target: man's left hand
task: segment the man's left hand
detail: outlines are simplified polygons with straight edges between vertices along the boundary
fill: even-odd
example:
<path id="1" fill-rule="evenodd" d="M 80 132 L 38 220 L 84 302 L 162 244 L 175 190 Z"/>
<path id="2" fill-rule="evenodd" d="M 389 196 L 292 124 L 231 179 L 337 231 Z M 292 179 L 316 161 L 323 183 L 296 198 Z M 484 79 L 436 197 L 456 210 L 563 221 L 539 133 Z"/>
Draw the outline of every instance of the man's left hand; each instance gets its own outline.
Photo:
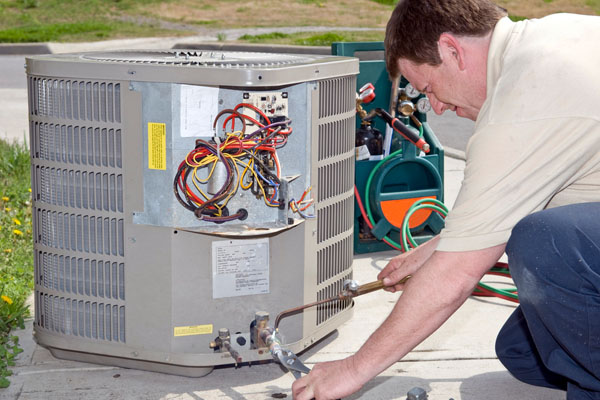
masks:
<path id="1" fill-rule="evenodd" d="M 316 365 L 308 375 L 302 377 L 294 382 L 292 386 L 293 398 L 296 400 L 335 400 L 349 395 L 359 390 L 365 382 L 360 382 L 357 372 L 354 368 L 353 357 L 349 357 L 345 359 L 329 362 L 320 363 Z"/>

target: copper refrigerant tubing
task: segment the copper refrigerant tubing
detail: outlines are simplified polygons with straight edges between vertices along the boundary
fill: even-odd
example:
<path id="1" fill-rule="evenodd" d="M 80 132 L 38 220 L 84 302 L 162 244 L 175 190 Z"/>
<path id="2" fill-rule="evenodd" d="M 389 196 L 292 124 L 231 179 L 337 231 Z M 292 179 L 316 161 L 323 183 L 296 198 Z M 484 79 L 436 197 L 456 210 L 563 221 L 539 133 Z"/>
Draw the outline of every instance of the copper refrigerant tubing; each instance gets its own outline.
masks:
<path id="1" fill-rule="evenodd" d="M 310 303 L 283 311 L 278 314 L 275 320 L 274 329 L 277 331 L 280 321 L 286 315 L 297 313 L 305 309 L 334 301 L 339 301 L 346 300 L 384 288 L 383 280 L 378 280 L 360 286 L 355 290 L 345 289 L 336 296 Z M 412 275 L 408 275 L 398 282 L 397 284 L 405 283 Z"/>

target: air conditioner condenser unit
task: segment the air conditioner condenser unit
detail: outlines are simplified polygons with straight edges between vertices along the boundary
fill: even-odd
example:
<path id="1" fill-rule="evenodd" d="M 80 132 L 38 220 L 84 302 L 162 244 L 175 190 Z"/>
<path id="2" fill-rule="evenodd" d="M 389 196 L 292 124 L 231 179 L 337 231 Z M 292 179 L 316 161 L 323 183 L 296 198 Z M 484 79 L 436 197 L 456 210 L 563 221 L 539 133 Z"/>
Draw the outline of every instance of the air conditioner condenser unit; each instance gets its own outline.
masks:
<path id="1" fill-rule="evenodd" d="M 343 281 L 352 277 L 355 92 L 358 60 L 344 57 L 257 53 L 171 50 L 100 52 L 27 57 L 34 228 L 35 276 L 35 339 L 56 357 L 191 376 L 203 376 L 215 366 L 237 362 L 230 356 L 237 353 L 242 362 L 270 359 L 256 335 L 257 327 L 287 308 L 333 296 L 342 290 Z M 288 349 L 299 353 L 352 316 L 352 302 L 339 300 L 284 319 L 279 327 Z M 229 338 L 229 350 L 214 348 L 219 335 Z"/>

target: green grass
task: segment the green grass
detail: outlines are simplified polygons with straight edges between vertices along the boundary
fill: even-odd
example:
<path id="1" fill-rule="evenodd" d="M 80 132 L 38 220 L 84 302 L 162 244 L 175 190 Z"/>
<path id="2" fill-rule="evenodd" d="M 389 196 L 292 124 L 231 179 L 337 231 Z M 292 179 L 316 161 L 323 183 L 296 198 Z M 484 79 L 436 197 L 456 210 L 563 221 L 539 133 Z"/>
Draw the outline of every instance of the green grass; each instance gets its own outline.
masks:
<path id="1" fill-rule="evenodd" d="M 205 26 L 210 25 L 215 25 L 219 23 L 219 21 L 215 20 L 205 20 L 189 21 L 185 20 L 187 21 L 182 21 L 183 23 L 191 25 Z"/>
<path id="2" fill-rule="evenodd" d="M 309 46 L 330 46 L 334 42 L 339 42 L 352 41 L 349 37 L 344 35 L 341 33 L 328 32 L 328 33 L 313 35 L 306 38 L 299 38 L 295 40 L 295 44 Z"/>
<path id="3" fill-rule="evenodd" d="M 596 13 L 600 15 L 600 0 L 586 0 L 585 4 L 593 8 Z"/>
<path id="4" fill-rule="evenodd" d="M 522 21 L 527 19 L 527 17 L 513 15 L 509 15 L 509 18 L 514 22 Z"/>
<path id="5" fill-rule="evenodd" d="M 157 36 L 182 33 L 160 28 L 155 24 L 127 22 L 122 21 L 123 17 L 143 15 L 143 3 L 152 3 L 160 0 L 150 0 L 143 2 L 139 0 L 91 0 L 87 1 L 67 0 L 0 0 L 0 35 L 0 42 L 70 41 L 80 41 L 106 39 L 124 37 Z"/>
<path id="6" fill-rule="evenodd" d="M 253 43 L 264 43 L 294 45 L 317 46 L 329 46 L 334 42 L 374 41 L 382 41 L 384 37 L 384 31 L 372 30 L 374 31 L 336 31 L 324 33 L 306 32 L 301 32 L 289 34 L 278 32 L 274 32 L 265 34 L 253 35 L 244 35 L 238 38 L 238 40 Z"/>
<path id="7" fill-rule="evenodd" d="M 6 387 L 10 384 L 7 378 L 11 373 L 9 368 L 14 365 L 14 357 L 21 351 L 18 345 L 18 338 L 10 333 L 16 328 L 24 328 L 24 319 L 28 314 L 28 309 L 25 305 L 26 300 L 33 290 L 33 256 L 29 151 L 25 144 L 14 143 L 10 144 L 0 138 L 0 388 Z"/>
<path id="8" fill-rule="evenodd" d="M 114 29 L 110 24 L 99 22 L 84 22 L 80 23 L 70 23 L 42 25 L 28 25 L 18 28 L 0 30 L 0 42 L 14 43 L 21 42 L 32 42 L 55 41 L 65 40 L 70 37 L 89 37 L 90 35 L 98 39 L 107 38 Z"/>
<path id="9" fill-rule="evenodd" d="M 284 39 L 289 39 L 292 35 L 279 32 L 274 32 L 270 33 L 254 35 L 246 34 L 237 39 L 240 40 L 247 41 L 251 43 L 258 43 L 275 40 Z"/>
<path id="10" fill-rule="evenodd" d="M 20 27 L 0 30 L 0 42 L 9 43 L 39 42 L 56 41 L 73 41 L 71 42 L 102 40 L 124 37 L 136 37 L 170 35 L 181 35 L 182 31 L 176 31 L 161 29 L 157 26 L 152 24 L 138 24 L 109 20 L 105 22 L 95 21 L 89 21 L 74 23 L 60 23 L 44 25 L 27 25 Z"/>
<path id="11" fill-rule="evenodd" d="M 396 5 L 398 0 L 371 0 L 373 1 L 380 4 L 387 5 L 395 6 Z"/>

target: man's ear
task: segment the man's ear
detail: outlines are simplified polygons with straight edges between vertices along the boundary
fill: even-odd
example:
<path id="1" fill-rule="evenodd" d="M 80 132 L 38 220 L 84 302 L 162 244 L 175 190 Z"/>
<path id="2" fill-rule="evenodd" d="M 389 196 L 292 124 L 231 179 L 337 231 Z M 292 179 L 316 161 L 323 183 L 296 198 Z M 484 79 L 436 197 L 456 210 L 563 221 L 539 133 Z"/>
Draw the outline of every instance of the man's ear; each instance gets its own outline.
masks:
<path id="1" fill-rule="evenodd" d="M 442 61 L 446 60 L 447 61 L 453 60 L 461 71 L 465 69 L 466 62 L 465 61 L 465 51 L 461 43 L 457 37 L 449 33 L 442 33 L 438 42 L 439 50 Z"/>

